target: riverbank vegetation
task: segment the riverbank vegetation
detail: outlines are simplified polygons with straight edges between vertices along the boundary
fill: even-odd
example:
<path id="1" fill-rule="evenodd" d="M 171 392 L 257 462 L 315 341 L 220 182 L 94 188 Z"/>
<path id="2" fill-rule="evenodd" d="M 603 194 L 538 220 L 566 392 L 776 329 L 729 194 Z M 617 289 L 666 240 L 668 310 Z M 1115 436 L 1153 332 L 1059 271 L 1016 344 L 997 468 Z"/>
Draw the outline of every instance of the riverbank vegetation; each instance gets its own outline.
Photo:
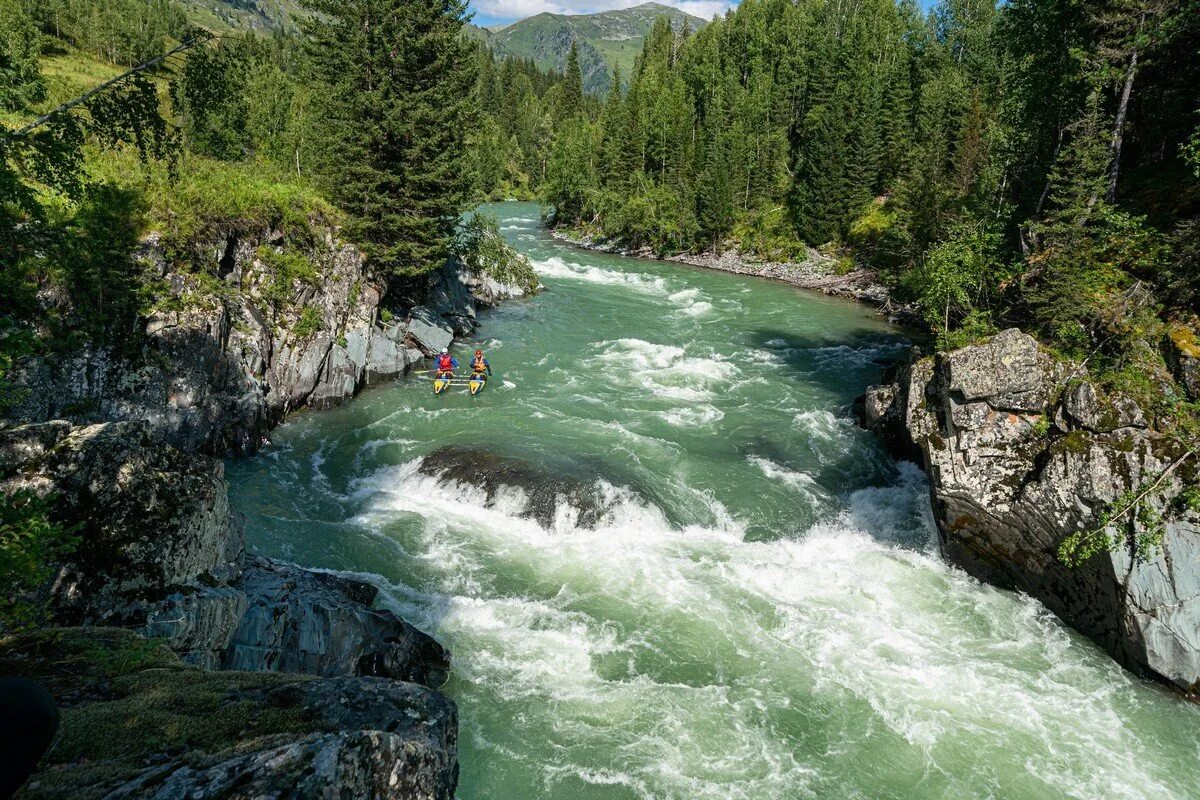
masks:
<path id="1" fill-rule="evenodd" d="M 881 0 L 847 5 L 815 1 L 746 0 L 735 11 L 696 32 L 675 32 L 661 20 L 650 34 L 632 75 L 599 108 L 573 108 L 556 130 L 542 191 L 562 224 L 661 253 L 739 248 L 755 256 L 787 260 L 813 246 L 875 270 L 897 299 L 916 302 L 943 346 L 960 344 L 1012 324 L 1037 333 L 1044 342 L 1156 405 L 1185 403 L 1162 358 L 1170 326 L 1196 327 L 1200 296 L 1200 161 L 1197 156 L 1200 119 L 1200 6 L 1193 0 L 1099 0 L 1095 2 L 946 0 L 925 15 L 915 3 Z"/>

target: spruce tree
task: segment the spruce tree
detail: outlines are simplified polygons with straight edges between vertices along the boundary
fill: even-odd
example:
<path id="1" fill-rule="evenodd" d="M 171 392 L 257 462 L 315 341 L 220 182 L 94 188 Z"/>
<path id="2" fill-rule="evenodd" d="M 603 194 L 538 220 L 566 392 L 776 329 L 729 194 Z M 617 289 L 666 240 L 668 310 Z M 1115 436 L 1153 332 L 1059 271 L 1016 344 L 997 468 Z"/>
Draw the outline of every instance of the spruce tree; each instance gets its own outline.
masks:
<path id="1" fill-rule="evenodd" d="M 307 0 L 314 15 L 304 23 L 313 78 L 318 85 L 324 117 L 321 172 L 325 186 L 349 218 L 348 236 L 362 247 L 374 269 L 398 277 L 418 276 L 439 266 L 447 256 L 450 238 L 472 189 L 466 137 L 476 115 L 472 45 L 459 37 L 466 5 L 462 0 Z"/>
<path id="2" fill-rule="evenodd" d="M 44 98 L 46 90 L 40 71 L 38 60 L 40 49 L 39 35 L 21 0 L 0 0 L 0 20 L 4 21 L 0 29 L 0 110 L 19 110 Z"/>
<path id="3" fill-rule="evenodd" d="M 572 41 L 566 64 L 560 119 L 572 119 L 583 110 L 583 83 L 577 42 Z"/>

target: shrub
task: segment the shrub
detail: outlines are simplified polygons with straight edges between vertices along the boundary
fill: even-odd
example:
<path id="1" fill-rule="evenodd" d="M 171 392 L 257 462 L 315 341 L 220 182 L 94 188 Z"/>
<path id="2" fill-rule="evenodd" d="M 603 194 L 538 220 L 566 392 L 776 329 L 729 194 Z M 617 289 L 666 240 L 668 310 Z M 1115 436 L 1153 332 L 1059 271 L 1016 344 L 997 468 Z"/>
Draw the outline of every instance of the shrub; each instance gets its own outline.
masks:
<path id="1" fill-rule="evenodd" d="M 7 633 L 28 628 L 45 620 L 46 612 L 43 591 L 59 561 L 74 550 L 79 541 L 74 529 L 53 521 L 50 516 L 52 499 L 41 498 L 29 490 L 20 490 L 10 493 L 0 493 L 0 585 L 5 587 L 0 599 L 0 630 Z"/>

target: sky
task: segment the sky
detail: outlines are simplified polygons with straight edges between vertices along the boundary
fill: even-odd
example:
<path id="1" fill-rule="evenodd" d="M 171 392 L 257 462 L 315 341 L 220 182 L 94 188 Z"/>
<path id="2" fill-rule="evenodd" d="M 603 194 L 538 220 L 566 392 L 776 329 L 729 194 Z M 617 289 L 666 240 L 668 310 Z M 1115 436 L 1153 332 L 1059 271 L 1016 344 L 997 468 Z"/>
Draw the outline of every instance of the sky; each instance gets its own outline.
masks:
<path id="1" fill-rule="evenodd" d="M 544 12 L 563 14 L 585 14 L 640 5 L 647 0 L 470 0 L 470 9 L 475 12 L 474 24 L 485 27 L 498 24 L 505 24 Z M 709 19 L 737 4 L 738 0 L 657 0 L 660 4 L 674 6 L 697 17 Z"/>

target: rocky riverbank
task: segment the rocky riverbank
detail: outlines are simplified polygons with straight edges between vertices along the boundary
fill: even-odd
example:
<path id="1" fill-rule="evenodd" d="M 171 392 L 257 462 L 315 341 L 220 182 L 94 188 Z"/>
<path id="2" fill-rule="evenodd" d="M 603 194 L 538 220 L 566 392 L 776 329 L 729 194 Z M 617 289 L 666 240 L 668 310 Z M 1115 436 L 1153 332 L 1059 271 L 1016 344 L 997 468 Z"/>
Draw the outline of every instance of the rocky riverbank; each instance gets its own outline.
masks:
<path id="1" fill-rule="evenodd" d="M 836 262 L 810 248 L 804 262 L 782 262 L 762 261 L 730 248 L 720 255 L 712 252 L 676 254 L 661 259 L 668 261 L 708 269 L 775 280 L 832 296 L 855 300 L 877 309 L 882 316 L 897 324 L 912 324 L 916 319 L 916 308 L 896 302 L 873 270 L 856 268 L 839 275 Z M 616 242 L 590 237 L 561 229 L 550 229 L 554 238 L 580 248 L 632 257 L 654 259 L 661 258 L 649 248 L 631 249 Z"/>
<path id="2" fill-rule="evenodd" d="M 220 455 L 253 453 L 289 411 L 338 405 L 367 387 L 402 376 L 458 337 L 476 331 L 476 308 L 526 293 L 450 260 L 401 318 L 382 310 L 383 284 L 373 277 L 356 249 L 339 241 L 331 228 L 299 243 L 278 232 L 230 224 L 229 232 L 197 248 L 186 263 L 152 235 L 137 256 L 159 292 L 132 340 L 79 346 L 27 358 L 7 375 L 15 402 L 0 425 L 0 493 L 28 492 L 53 500 L 52 521 L 76 530 L 80 545 L 58 569 L 47 599 L 56 627 L 2 642 L 0 670 L 48 684 L 67 713 L 58 742 L 22 794 L 29 797 L 333 796 L 450 799 L 457 781 L 456 710 L 437 690 L 449 672 L 450 655 L 438 642 L 375 603 L 377 590 L 368 583 L 256 556 L 245 550 L 241 519 L 229 505 Z M 140 731 L 135 737 L 110 734 L 105 728 Z M 232 706 L 243 716 L 232 724 L 224 717 Z"/>
<path id="3" fill-rule="evenodd" d="M 927 473 L 943 551 L 948 558 L 982 580 L 1030 594 L 1129 668 L 1167 681 L 1191 694 L 1200 689 L 1200 519 L 1184 491 L 1200 484 L 1200 469 L 1178 440 L 1156 431 L 1152 417 L 1128 396 L 1106 394 L 1081 365 L 1059 361 L 1041 349 L 1031 336 L 1009 329 L 986 342 L 918 360 L 897 371 L 886 384 L 870 387 L 865 398 L 864 421 L 897 455 L 918 461 Z M 1106 509 L 1130 491 L 1147 491 L 1141 502 L 1147 513 L 1115 518 L 1105 533 L 1116 543 L 1074 568 L 1060 561 L 1059 546 L 1070 535 L 1103 525 Z M 1162 519 L 1162 543 L 1139 556 L 1137 540 L 1152 533 L 1154 517 Z"/>

